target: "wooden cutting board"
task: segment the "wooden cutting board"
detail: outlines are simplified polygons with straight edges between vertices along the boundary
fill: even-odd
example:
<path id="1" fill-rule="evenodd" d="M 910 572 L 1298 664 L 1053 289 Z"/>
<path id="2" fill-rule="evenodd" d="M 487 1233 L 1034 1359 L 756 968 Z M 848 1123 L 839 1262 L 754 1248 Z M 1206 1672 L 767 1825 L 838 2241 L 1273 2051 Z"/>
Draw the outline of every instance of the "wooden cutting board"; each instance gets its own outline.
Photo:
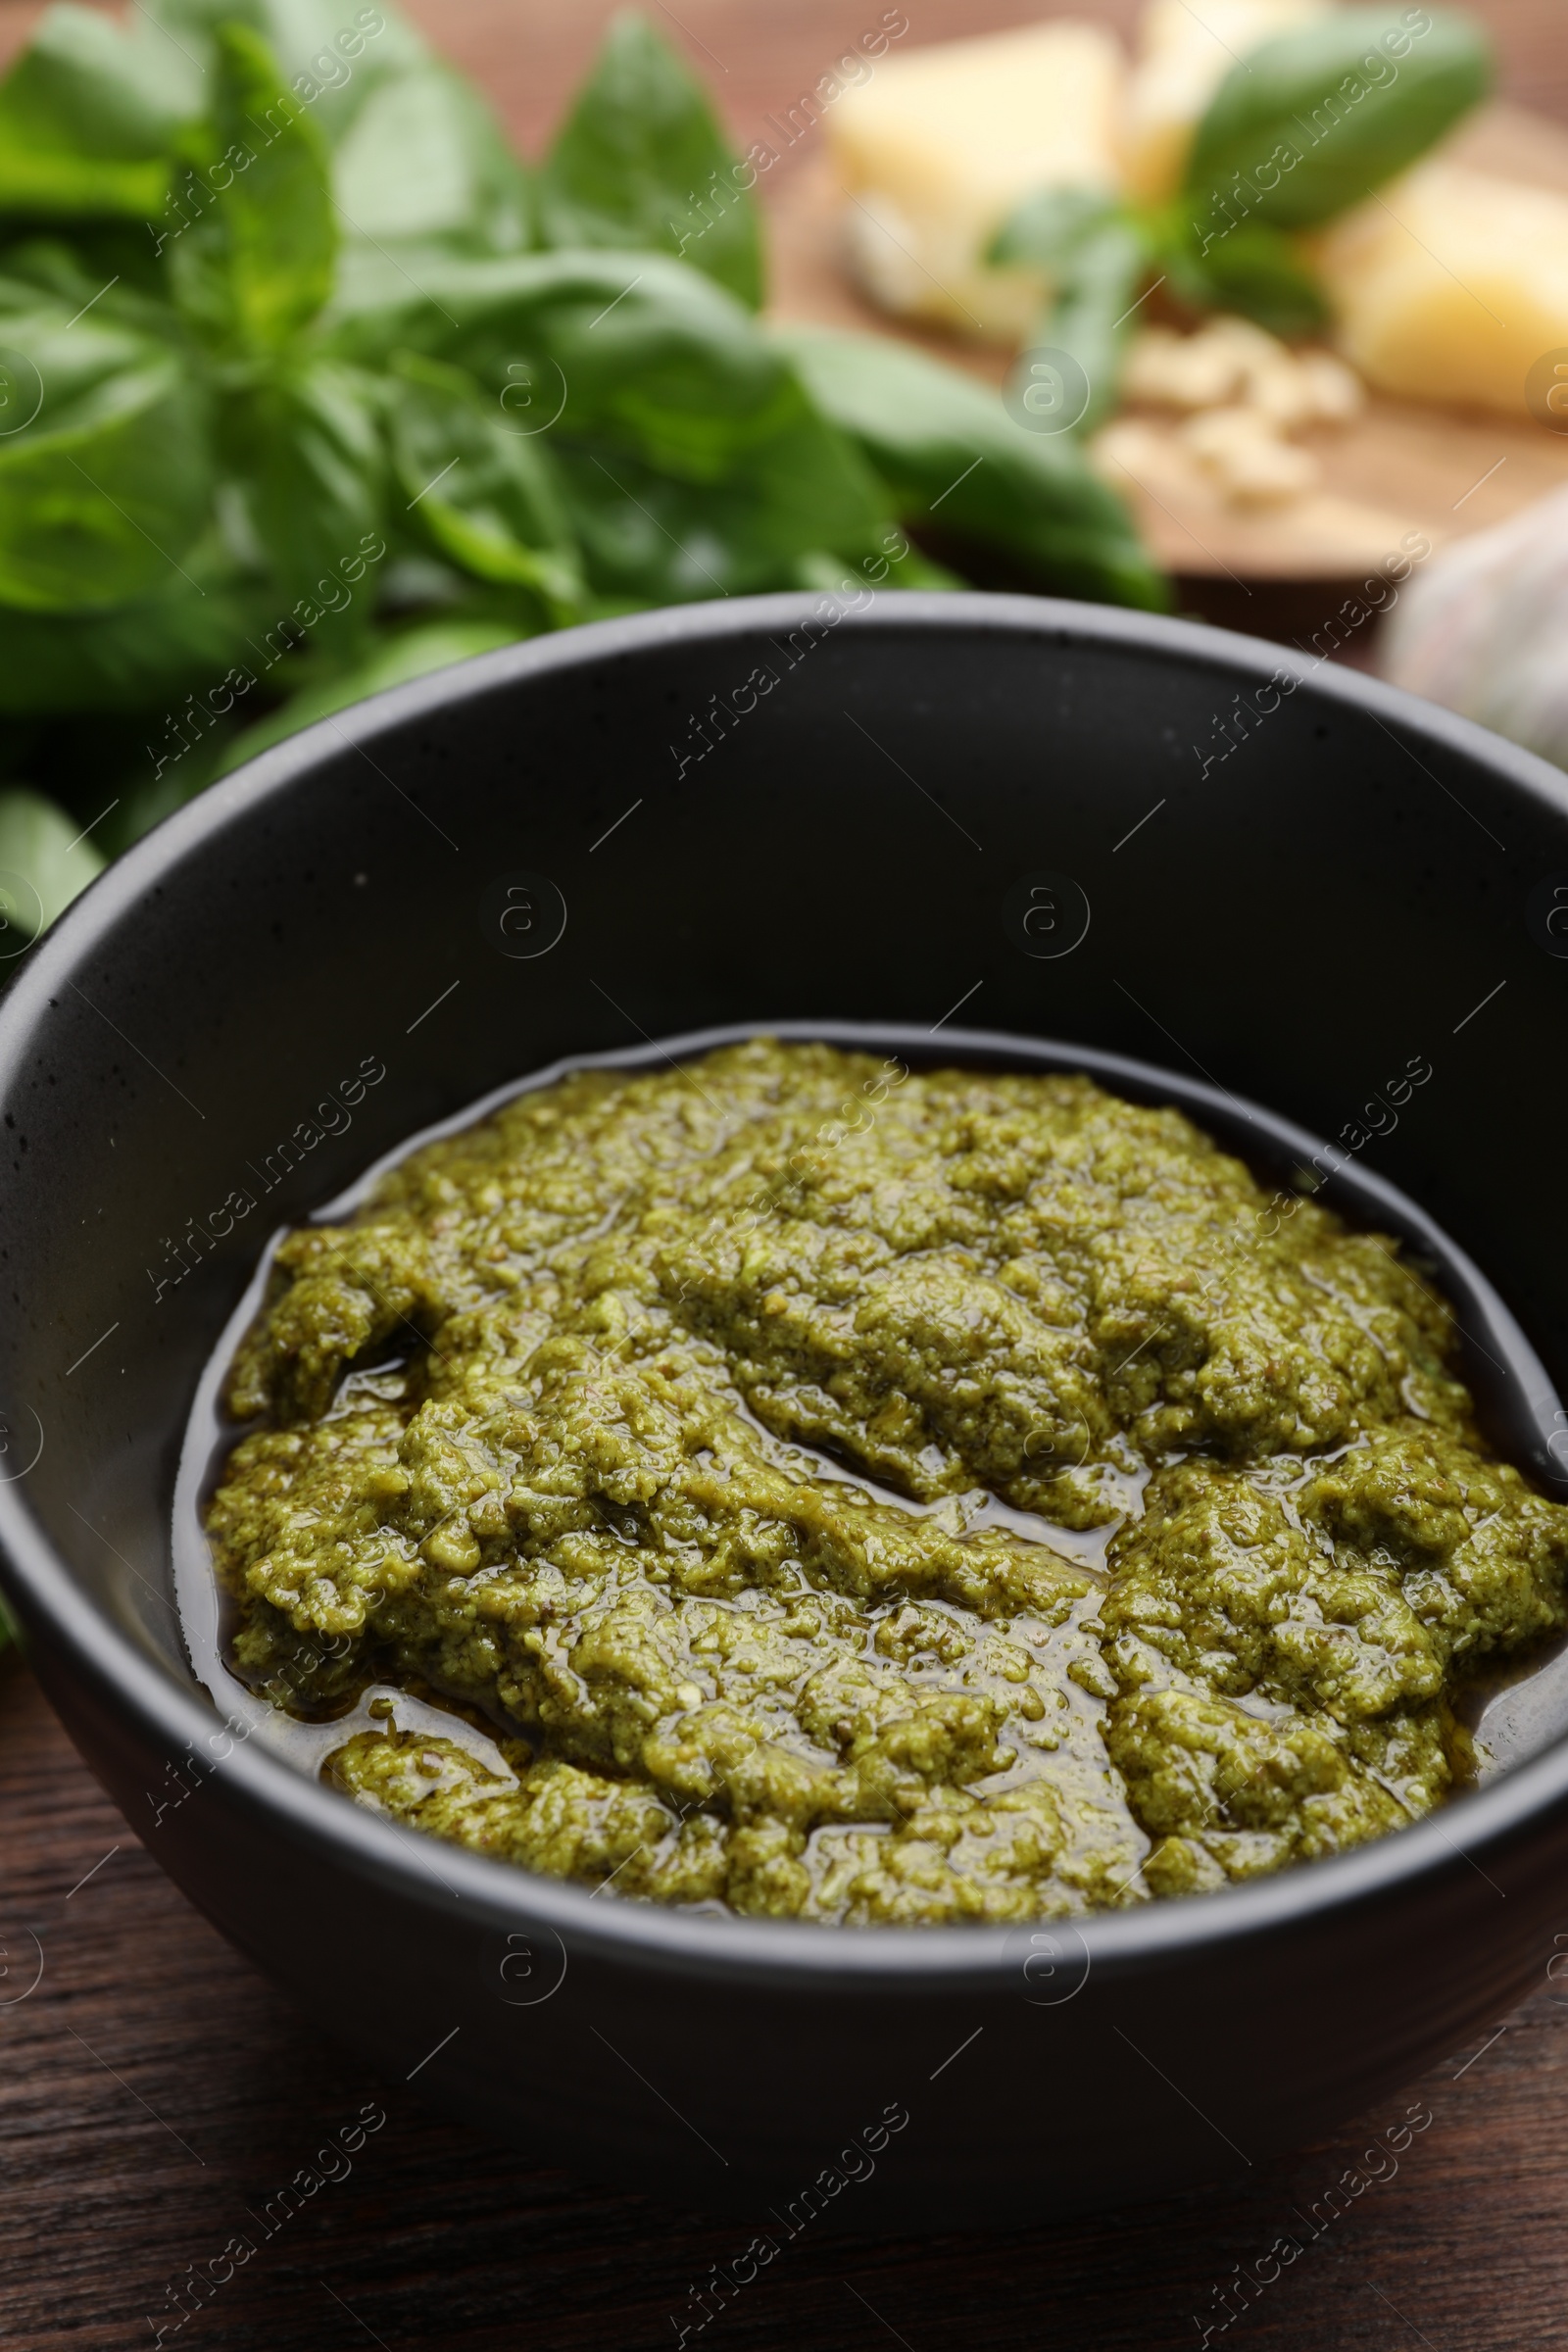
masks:
<path id="1" fill-rule="evenodd" d="M 1248 511 L 1231 506 L 1199 475 L 1166 423 L 1149 419 L 1161 448 L 1122 485 L 1157 561 L 1183 576 L 1263 581 L 1343 580 L 1373 569 L 1397 551 L 1404 534 L 1418 530 L 1437 546 L 1498 522 L 1568 481 L 1568 439 L 1527 422 L 1373 395 L 1357 421 L 1303 438 L 1323 466 L 1322 488 L 1279 508 Z M 772 187 L 762 182 L 769 213 L 773 314 L 779 317 L 901 336 L 1000 386 L 1011 363 L 1009 351 L 902 326 L 871 306 L 855 288 L 839 261 L 845 195 L 831 154 L 820 150 Z M 1448 144 L 1453 159 L 1510 177 L 1568 193 L 1568 131 L 1518 108 L 1499 104 L 1484 111 Z"/>

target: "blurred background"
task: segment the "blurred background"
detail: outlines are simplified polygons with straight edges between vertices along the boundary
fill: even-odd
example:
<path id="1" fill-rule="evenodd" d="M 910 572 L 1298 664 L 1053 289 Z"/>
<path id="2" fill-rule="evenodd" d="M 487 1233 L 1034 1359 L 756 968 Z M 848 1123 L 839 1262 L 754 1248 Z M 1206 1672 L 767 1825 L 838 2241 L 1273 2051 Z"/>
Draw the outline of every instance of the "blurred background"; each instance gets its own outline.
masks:
<path id="1" fill-rule="evenodd" d="M 741 150 L 765 133 L 765 118 L 792 103 L 879 11 L 873 0 L 857 9 L 832 0 L 683 0 L 678 13 L 654 8 L 713 90 L 722 118 Z M 482 83 L 514 135 L 529 155 L 543 147 L 567 93 L 580 79 L 614 10 L 613 0 L 570 0 L 564 6 L 542 0 L 419 0 L 408 10 L 434 44 Z M 1568 124 L 1568 31 L 1558 0 L 1478 0 L 1468 11 L 1487 25 L 1497 48 L 1500 97 Z M 1079 6 L 1031 5 L 1028 0 L 909 0 L 907 46 L 956 39 L 1060 19 L 1094 22 L 1130 42 L 1142 14 L 1142 0 L 1083 0 Z M 0 14 L 10 45 L 18 45 L 40 10 L 5 0 Z M 779 176 L 808 161 L 815 148 L 804 144 Z"/>
<path id="2" fill-rule="evenodd" d="M 1144 0 L 1066 6 L 653 0 L 616 29 L 611 1 L 465 0 L 337 13 L 322 0 L 234 0 L 251 29 L 230 40 L 222 0 L 136 0 L 126 13 L 0 5 L 0 913 L 9 956 L 152 823 L 271 740 L 400 679 L 535 632 L 688 598 L 838 585 L 893 523 L 910 544 L 887 585 L 1023 589 L 1165 609 L 1382 673 L 1568 764 L 1568 43 L 1548 0 L 1348 10 L 1325 0 Z M 237 132 L 268 158 L 241 177 L 220 158 Z M 759 388 L 808 409 L 792 442 Z M 348 583 L 325 576 L 356 544 L 374 552 Z M 544 383 L 565 386 L 546 430 L 531 404 Z M 1285 178 L 1262 160 L 1282 135 L 1298 147 Z"/>

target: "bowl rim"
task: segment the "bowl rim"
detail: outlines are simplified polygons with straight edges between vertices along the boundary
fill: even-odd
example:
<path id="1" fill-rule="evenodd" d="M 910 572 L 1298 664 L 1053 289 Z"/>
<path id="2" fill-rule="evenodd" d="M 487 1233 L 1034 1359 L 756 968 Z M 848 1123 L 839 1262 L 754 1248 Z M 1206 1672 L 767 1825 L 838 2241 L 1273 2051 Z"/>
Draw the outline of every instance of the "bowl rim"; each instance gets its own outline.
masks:
<path id="1" fill-rule="evenodd" d="M 458 1928 L 551 1932 L 584 1958 L 778 1988 L 904 1992 L 1003 1990 L 1041 1936 L 1063 1939 L 1088 1975 L 1121 1976 L 1189 1964 L 1210 1950 L 1354 1914 L 1471 1869 L 1501 1896 L 1478 1856 L 1496 1858 L 1542 1818 L 1568 1808 L 1568 1735 L 1430 1817 L 1350 1851 L 1220 1890 L 1116 1911 L 997 1926 L 825 1928 L 823 1924 L 699 1915 L 642 1902 L 597 1902 L 597 1892 L 439 1842 L 439 1879 L 417 1850 L 426 1840 L 359 1807 L 262 1747 L 236 1743 L 215 1756 L 217 1708 L 158 1665 L 86 1595 L 29 1509 L 21 1479 L 0 1487 L 0 1574 L 28 1630 L 38 1624 L 105 1695 L 176 1757 L 194 1756 L 247 1813 L 273 1817 L 297 1842 Z M 1568 817 L 1568 776 L 1470 721 L 1380 681 L 1259 640 L 1169 616 L 1023 596 L 902 590 L 858 611 L 823 595 L 782 594 L 658 610 L 521 642 L 387 690 L 274 746 L 187 803 L 106 869 L 32 951 L 0 1001 L 0 1097 L 15 1083 L 54 994 L 182 858 L 328 760 L 501 689 L 565 671 L 611 667 L 671 646 L 742 639 L 808 622 L 883 636 L 921 632 L 1028 639 L 1091 650 L 1124 647 L 1182 665 L 1283 680 L 1369 717 L 1431 777 L 1401 735 L 1477 761 L 1559 818 Z"/>

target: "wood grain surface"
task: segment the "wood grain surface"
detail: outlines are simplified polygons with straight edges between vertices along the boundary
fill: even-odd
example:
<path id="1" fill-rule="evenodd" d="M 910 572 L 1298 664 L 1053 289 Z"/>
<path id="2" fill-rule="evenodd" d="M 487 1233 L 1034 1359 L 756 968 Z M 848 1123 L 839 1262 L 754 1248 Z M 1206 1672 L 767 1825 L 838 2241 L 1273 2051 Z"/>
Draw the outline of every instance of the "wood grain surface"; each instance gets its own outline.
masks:
<path id="1" fill-rule="evenodd" d="M 734 2222 L 705 2223 L 535 2164 L 431 2113 L 408 2085 L 380 2079 L 325 2041 L 188 1907 L 82 1769 L 28 1675 L 0 1678 L 0 2141 L 7 2255 L 0 2265 L 0 2343 L 39 2352 L 131 2352 L 195 2299 L 179 2282 L 243 2232 L 257 2250 L 166 2342 L 187 2352 L 336 2352 L 377 2342 L 388 2352 L 655 2352 L 675 2345 L 691 2288 L 746 2241 Z M 1350 2130 L 1220 2188 L 1154 2206 L 1004 2234 L 823 2240 L 791 2246 L 694 2341 L 735 2352 L 1192 2352 L 1237 2272 L 1273 2278 L 1216 2342 L 1308 2352 L 1378 2346 L 1436 2352 L 1516 2352 L 1568 2340 L 1568 1984 L 1545 1981 L 1532 2001 Z M 265 2240 L 266 2201 L 368 2103 L 387 2117 L 339 2178 Z M 1283 2234 L 1304 2249 L 1283 2266 L 1269 2251 Z M 1072 2130 L 1046 2108 L 1042 2132 Z"/>
<path id="2" fill-rule="evenodd" d="M 180 2316 L 179 2280 L 221 2251 L 336 2129 L 372 2102 L 387 2116 L 352 2162 L 165 2342 L 195 2352 L 327 2352 L 377 2342 L 388 2352 L 638 2352 L 674 2344 L 690 2287 L 735 2251 L 734 2225 L 708 2225 L 527 2160 L 433 2114 L 409 2085 L 377 2079 L 293 2012 L 177 1893 L 86 1773 L 25 1670 L 12 1658 L 0 1679 L 0 2172 L 5 2193 L 0 2342 L 38 2352 L 131 2352 Z M 1208 2340 L 1310 2352 L 1367 2346 L 1498 2352 L 1568 2342 L 1568 1981 L 1553 1986 L 1544 1951 L 1541 1986 L 1526 2006 L 1339 2137 L 1178 2202 L 993 2236 L 824 2240 L 792 2248 L 711 2324 L 706 2342 L 760 2352 L 1173 2352 Z M 485 82 L 524 145 L 536 146 L 609 13 L 608 0 L 418 0 L 432 36 Z M 678 34 L 713 77 L 741 137 L 876 12 L 835 0 L 679 0 Z M 1568 121 L 1568 33 L 1560 0 L 1488 0 L 1510 98 Z M 1067 11 L 907 3 L 920 38 Z M 1225 2282 L 1264 2270 L 1282 2234 L 1305 2246 L 1223 2331 Z M 15 44 L 35 11 L 0 0 L 0 47 Z M 1428 2119 L 1396 2154 L 1387 2137 L 1410 2110 Z M 1268 615 L 1221 582 L 1244 625 L 1270 625 Z M 1046 2107 L 1041 2132 L 1072 2130 Z M 1313 2236 L 1311 2217 L 1345 2208 Z M 1124 24 L 1132 6 L 1092 12 Z"/>

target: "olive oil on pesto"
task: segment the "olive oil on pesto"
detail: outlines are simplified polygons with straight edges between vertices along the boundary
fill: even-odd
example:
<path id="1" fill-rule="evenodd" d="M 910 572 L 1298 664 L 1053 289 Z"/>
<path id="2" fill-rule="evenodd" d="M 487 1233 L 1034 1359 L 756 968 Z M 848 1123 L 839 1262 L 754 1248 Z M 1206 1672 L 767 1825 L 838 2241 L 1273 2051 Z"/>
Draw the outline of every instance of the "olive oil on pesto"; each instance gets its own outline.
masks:
<path id="1" fill-rule="evenodd" d="M 1387 1243 L 1304 1200 L 1281 1217 L 1247 1170 L 1174 1111 L 1130 1105 L 1080 1077 L 909 1071 L 825 1047 L 760 1040 L 656 1075 L 580 1071 L 409 1157 L 350 1221 L 289 1234 L 228 1380 L 229 1410 L 257 1426 L 232 1448 L 207 1515 L 239 1675 L 318 1722 L 363 1704 L 322 1768 L 356 1801 L 496 1857 L 639 1898 L 845 1924 L 1024 1920 L 1219 1886 L 1360 1843 L 1432 1810 L 1469 1761 L 1454 1706 L 1467 1677 L 1563 1627 L 1568 1515 L 1487 1452 L 1453 1369 L 1451 1314 Z"/>

